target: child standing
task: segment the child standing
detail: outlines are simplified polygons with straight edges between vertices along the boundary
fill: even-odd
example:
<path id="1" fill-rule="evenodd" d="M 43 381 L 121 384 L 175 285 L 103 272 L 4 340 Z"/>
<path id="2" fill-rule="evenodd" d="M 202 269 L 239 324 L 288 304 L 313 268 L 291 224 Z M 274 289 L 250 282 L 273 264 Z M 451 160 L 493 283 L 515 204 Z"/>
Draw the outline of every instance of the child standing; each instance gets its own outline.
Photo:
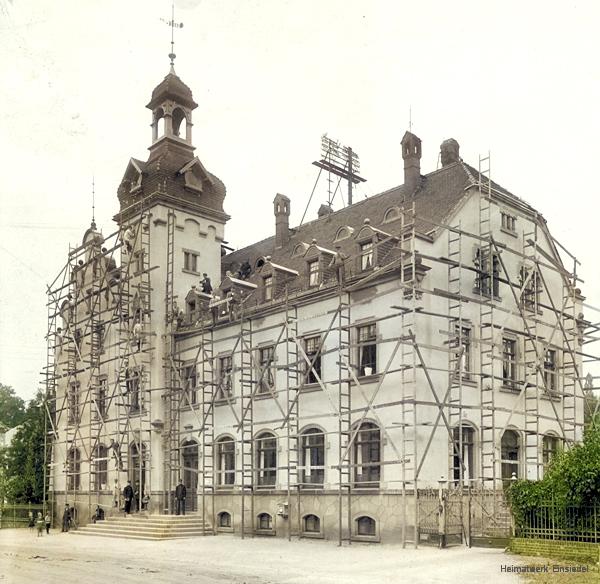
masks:
<path id="1" fill-rule="evenodd" d="M 46 531 L 47 535 L 49 535 L 49 531 L 51 526 L 51 518 L 49 514 L 50 513 L 46 513 L 45 519 L 45 523 Z"/>
<path id="2" fill-rule="evenodd" d="M 43 535 L 43 531 L 45 523 L 41 512 L 38 512 L 36 523 L 37 529 L 37 536 L 40 537 Z"/>

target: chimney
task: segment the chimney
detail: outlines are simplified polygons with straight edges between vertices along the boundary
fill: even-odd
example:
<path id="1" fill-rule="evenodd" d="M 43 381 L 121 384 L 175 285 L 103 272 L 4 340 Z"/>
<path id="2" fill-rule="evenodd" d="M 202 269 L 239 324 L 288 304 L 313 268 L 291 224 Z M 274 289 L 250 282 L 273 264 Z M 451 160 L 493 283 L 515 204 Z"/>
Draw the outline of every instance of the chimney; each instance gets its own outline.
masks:
<path id="1" fill-rule="evenodd" d="M 327 216 L 333 212 L 333 211 L 332 207 L 328 204 L 323 204 L 319 207 L 318 212 L 318 218 L 321 218 Z"/>
<path id="2" fill-rule="evenodd" d="M 408 192 L 414 193 L 420 185 L 420 169 L 421 147 L 421 140 L 415 135 L 407 131 L 403 137 L 401 142 L 402 148 L 402 155 L 404 162 L 404 184 Z"/>
<path id="3" fill-rule="evenodd" d="M 280 194 L 277 194 L 273 201 L 274 205 L 275 223 L 276 232 L 275 237 L 275 246 L 277 250 L 285 246 L 289 241 L 290 237 L 289 226 L 290 204 L 290 199 L 284 195 Z"/>
<path id="4" fill-rule="evenodd" d="M 459 148 L 459 144 L 455 139 L 451 138 L 443 141 L 440 147 L 440 158 L 442 167 L 445 167 L 456 162 L 460 161 Z"/>

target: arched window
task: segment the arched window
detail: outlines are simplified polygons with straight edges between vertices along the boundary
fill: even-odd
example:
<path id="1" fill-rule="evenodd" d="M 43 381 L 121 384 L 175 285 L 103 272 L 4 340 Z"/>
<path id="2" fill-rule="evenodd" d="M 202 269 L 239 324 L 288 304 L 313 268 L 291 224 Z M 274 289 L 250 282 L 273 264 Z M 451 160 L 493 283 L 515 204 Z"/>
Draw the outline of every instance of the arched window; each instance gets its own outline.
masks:
<path id="1" fill-rule="evenodd" d="M 256 467 L 258 471 L 257 484 L 262 487 L 274 487 L 276 483 L 277 465 L 277 442 L 276 438 L 272 433 L 264 432 L 259 435 L 256 439 L 256 452 L 257 458 L 256 463 Z"/>
<path id="2" fill-rule="evenodd" d="M 67 462 L 67 490 L 72 491 L 81 489 L 81 454 L 78 448 L 73 447 L 68 451 Z"/>
<path id="3" fill-rule="evenodd" d="M 560 442 L 559 437 L 551 434 L 543 435 L 542 444 L 542 458 L 544 467 L 545 469 L 554 457 L 559 452 L 560 446 Z"/>
<path id="4" fill-rule="evenodd" d="M 181 124 L 186 118 L 184 111 L 180 108 L 175 108 L 172 114 L 173 135 L 179 137 L 181 133 Z"/>
<path id="5" fill-rule="evenodd" d="M 216 444 L 217 472 L 217 485 L 235 485 L 235 443 L 233 438 L 226 436 L 218 440 Z"/>
<path id="6" fill-rule="evenodd" d="M 164 111 L 162 108 L 158 108 L 154 113 L 153 136 L 153 140 L 156 140 L 161 137 L 165 135 L 165 124 Z"/>
<path id="7" fill-rule="evenodd" d="M 384 215 L 383 223 L 388 223 L 396 220 L 400 218 L 400 210 L 396 207 L 392 207 L 387 210 L 386 211 Z"/>
<path id="8" fill-rule="evenodd" d="M 107 489 L 108 485 L 108 448 L 100 443 L 94 450 L 94 459 L 92 479 L 92 490 L 98 491 Z"/>
<path id="9" fill-rule="evenodd" d="M 267 513 L 260 513 L 257 518 L 257 528 L 260 530 L 272 530 L 272 516 Z"/>
<path id="10" fill-rule="evenodd" d="M 303 531 L 307 533 L 320 533 L 320 518 L 313 514 L 309 514 L 303 517 Z"/>
<path id="11" fill-rule="evenodd" d="M 363 422 L 360 427 L 355 439 L 353 451 L 354 479 L 356 486 L 365 487 L 378 487 L 380 479 L 381 449 L 381 441 L 380 430 L 378 426 L 371 422 Z"/>
<path id="12" fill-rule="evenodd" d="M 218 514 L 217 519 L 217 523 L 219 527 L 224 528 L 230 528 L 231 526 L 231 515 L 229 512 L 223 511 Z"/>
<path id="13" fill-rule="evenodd" d="M 460 427 L 454 427 L 453 434 L 454 444 L 460 453 L 460 459 L 455 448 L 453 446 L 452 458 L 453 456 L 453 477 L 455 481 L 459 481 L 462 473 L 464 484 L 469 485 L 468 481 L 475 478 L 474 469 L 474 460 L 475 462 L 474 450 L 475 430 L 469 425 L 464 424 Z"/>
<path id="14" fill-rule="evenodd" d="M 501 441 L 501 471 L 502 479 L 511 479 L 513 472 L 518 479 L 520 476 L 520 458 L 521 440 L 519 434 L 513 430 L 506 430 L 503 435 Z"/>
<path id="15" fill-rule="evenodd" d="M 372 518 L 368 516 L 361 516 L 356 519 L 356 534 L 360 536 L 376 536 L 376 521 Z"/>
<path id="16" fill-rule="evenodd" d="M 325 468 L 324 463 L 325 452 L 324 445 L 324 436 L 323 431 L 318 428 L 309 428 L 302 433 L 301 438 L 301 462 L 300 481 L 304 486 L 323 485 Z"/>

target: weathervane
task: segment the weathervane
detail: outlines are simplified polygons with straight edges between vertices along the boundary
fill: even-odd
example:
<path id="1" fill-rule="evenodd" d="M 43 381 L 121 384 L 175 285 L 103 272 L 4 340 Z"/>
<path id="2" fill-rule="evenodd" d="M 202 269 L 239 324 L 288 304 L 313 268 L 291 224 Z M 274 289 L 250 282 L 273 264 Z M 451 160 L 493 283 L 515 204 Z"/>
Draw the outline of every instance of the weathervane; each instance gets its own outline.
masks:
<path id="1" fill-rule="evenodd" d="M 176 58 L 176 54 L 174 52 L 174 28 L 183 28 L 183 22 L 175 22 L 174 15 L 174 2 L 172 2 L 172 12 L 170 20 L 166 20 L 161 18 L 161 21 L 166 23 L 167 25 L 171 27 L 171 51 L 168 56 L 170 60 L 171 72 L 175 73 L 174 72 L 174 59 Z"/>

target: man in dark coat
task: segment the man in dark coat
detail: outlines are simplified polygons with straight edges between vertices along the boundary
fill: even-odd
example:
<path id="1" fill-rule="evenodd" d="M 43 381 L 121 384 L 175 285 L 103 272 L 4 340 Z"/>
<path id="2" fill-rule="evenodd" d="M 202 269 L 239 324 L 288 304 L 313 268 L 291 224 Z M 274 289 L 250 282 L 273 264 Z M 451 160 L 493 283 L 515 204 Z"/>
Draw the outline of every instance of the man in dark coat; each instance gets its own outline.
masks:
<path id="1" fill-rule="evenodd" d="M 131 481 L 128 481 L 126 486 L 123 491 L 124 501 L 124 509 L 126 514 L 129 514 L 131 511 L 131 507 L 134 495 L 133 489 L 131 485 Z"/>
<path id="2" fill-rule="evenodd" d="M 186 488 L 181 479 L 180 479 L 175 491 L 176 503 L 176 514 L 178 515 L 182 514 L 185 515 Z"/>
<path id="3" fill-rule="evenodd" d="M 69 530 L 71 516 L 69 507 L 68 503 L 65 503 L 65 508 L 63 513 L 62 526 L 62 532 L 68 532 Z"/>

